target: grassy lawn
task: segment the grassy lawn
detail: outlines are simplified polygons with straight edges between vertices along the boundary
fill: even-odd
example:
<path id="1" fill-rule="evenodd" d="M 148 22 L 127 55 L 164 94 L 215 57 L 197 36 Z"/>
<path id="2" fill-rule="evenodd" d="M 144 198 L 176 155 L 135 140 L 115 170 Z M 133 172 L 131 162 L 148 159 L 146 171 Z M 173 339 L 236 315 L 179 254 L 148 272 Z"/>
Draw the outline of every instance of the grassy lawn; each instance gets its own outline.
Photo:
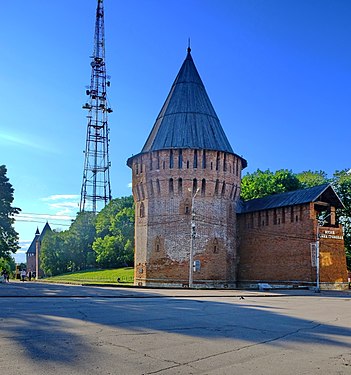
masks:
<path id="1" fill-rule="evenodd" d="M 86 270 L 72 273 L 68 273 L 56 276 L 45 278 L 45 281 L 59 282 L 82 283 L 110 283 L 125 285 L 129 285 L 133 284 L 134 271 L 133 267 L 127 267 L 125 268 L 114 269 L 98 270 Z M 120 278 L 119 284 L 116 279 Z"/>

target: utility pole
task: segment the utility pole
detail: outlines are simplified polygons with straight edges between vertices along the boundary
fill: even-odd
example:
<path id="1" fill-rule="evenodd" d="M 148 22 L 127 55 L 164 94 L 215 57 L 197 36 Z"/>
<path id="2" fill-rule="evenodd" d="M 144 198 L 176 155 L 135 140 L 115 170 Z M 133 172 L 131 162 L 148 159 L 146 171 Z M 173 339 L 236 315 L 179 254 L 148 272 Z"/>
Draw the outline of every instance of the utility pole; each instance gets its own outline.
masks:
<path id="1" fill-rule="evenodd" d="M 88 112 L 87 118 L 88 120 L 86 139 L 85 156 L 83 178 L 80 203 L 80 212 L 89 211 L 96 213 L 108 203 L 112 198 L 111 194 L 110 179 L 109 139 L 108 114 L 113 112 L 108 103 L 106 89 L 111 85 L 106 74 L 105 55 L 104 14 L 103 0 L 98 0 L 97 4 L 94 43 L 94 51 L 91 57 L 91 80 L 90 85 L 86 92 L 89 98 L 83 106 Z"/>
<path id="2" fill-rule="evenodd" d="M 319 219 L 317 221 L 317 229 L 316 248 L 316 286 L 315 293 L 320 293 L 320 230 L 319 230 L 321 223 Z"/>
<path id="3" fill-rule="evenodd" d="M 330 213 L 325 216 L 326 215 L 320 215 L 317 219 L 317 229 L 316 248 L 316 287 L 315 291 L 316 293 L 320 293 L 320 227 L 324 226 L 327 221 L 325 220 L 332 214 Z"/>

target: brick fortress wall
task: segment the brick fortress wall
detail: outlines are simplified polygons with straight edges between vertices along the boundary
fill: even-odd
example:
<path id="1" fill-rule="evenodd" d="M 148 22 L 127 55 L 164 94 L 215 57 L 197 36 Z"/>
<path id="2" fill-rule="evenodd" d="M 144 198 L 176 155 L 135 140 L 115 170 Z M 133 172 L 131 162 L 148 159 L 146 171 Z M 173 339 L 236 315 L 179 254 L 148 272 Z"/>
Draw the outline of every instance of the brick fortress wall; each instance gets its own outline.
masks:
<path id="1" fill-rule="evenodd" d="M 133 195 L 136 207 L 135 244 L 135 285 L 182 286 L 188 285 L 189 271 L 189 259 L 191 240 L 192 197 L 198 189 L 194 202 L 196 237 L 193 243 L 194 261 L 200 260 L 201 268 L 193 274 L 194 285 L 210 286 L 235 286 L 236 278 L 236 216 L 234 208 L 240 194 L 242 159 L 234 154 L 207 150 L 177 149 L 157 151 L 137 155 L 127 162 L 132 169 L 133 183 Z"/>
<path id="2" fill-rule="evenodd" d="M 283 284 L 292 283 L 310 285 L 316 283 L 316 266 L 312 264 L 311 251 L 311 243 L 315 244 L 317 237 L 317 221 L 313 203 L 308 204 L 292 206 L 238 215 L 239 237 L 239 266 L 238 281 L 241 286 L 249 286 L 254 283 L 263 282 L 274 284 Z M 345 259 L 344 244 L 342 237 L 342 229 L 338 226 L 329 227 L 321 227 L 320 232 L 333 232 L 333 236 L 320 238 L 320 280 L 325 286 L 347 282 L 347 276 Z"/>

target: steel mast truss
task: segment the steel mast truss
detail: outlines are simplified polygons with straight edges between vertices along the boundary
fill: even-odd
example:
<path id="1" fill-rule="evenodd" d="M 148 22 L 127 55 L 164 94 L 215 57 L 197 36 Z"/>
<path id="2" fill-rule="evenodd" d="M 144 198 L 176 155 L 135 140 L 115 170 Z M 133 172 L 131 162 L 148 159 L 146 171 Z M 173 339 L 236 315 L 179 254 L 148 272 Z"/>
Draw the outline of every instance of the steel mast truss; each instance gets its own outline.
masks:
<path id="1" fill-rule="evenodd" d="M 104 14 L 103 0 L 98 0 L 96 12 L 96 18 L 94 42 L 94 51 L 91 63 L 91 82 L 89 88 L 85 91 L 89 99 L 82 107 L 88 111 L 87 117 L 88 121 L 86 137 L 86 142 L 83 178 L 81 193 L 80 208 L 80 212 L 86 211 L 99 212 L 111 199 L 110 174 L 109 147 L 109 138 L 108 115 L 112 110 L 108 104 L 106 88 L 110 86 L 110 82 L 107 80 L 105 60 Z"/>

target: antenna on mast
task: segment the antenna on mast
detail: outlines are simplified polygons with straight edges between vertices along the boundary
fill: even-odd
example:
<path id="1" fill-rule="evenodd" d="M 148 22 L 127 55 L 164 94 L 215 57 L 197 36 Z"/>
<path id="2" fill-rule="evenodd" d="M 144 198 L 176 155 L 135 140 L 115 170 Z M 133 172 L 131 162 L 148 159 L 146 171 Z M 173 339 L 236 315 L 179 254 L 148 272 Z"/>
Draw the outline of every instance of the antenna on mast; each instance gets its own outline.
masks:
<path id="1" fill-rule="evenodd" d="M 80 203 L 80 212 L 89 211 L 96 213 L 102 208 L 112 199 L 110 183 L 110 168 L 111 164 L 109 160 L 109 138 L 108 115 L 112 110 L 108 104 L 106 88 L 110 86 L 110 81 L 107 79 L 105 61 L 104 11 L 103 0 L 98 0 L 97 3 L 95 28 L 94 39 L 94 49 L 91 64 L 91 80 L 90 85 L 86 92 L 88 99 L 82 108 L 88 111 L 87 119 L 88 119 L 86 138 L 85 156 L 83 178 Z"/>

